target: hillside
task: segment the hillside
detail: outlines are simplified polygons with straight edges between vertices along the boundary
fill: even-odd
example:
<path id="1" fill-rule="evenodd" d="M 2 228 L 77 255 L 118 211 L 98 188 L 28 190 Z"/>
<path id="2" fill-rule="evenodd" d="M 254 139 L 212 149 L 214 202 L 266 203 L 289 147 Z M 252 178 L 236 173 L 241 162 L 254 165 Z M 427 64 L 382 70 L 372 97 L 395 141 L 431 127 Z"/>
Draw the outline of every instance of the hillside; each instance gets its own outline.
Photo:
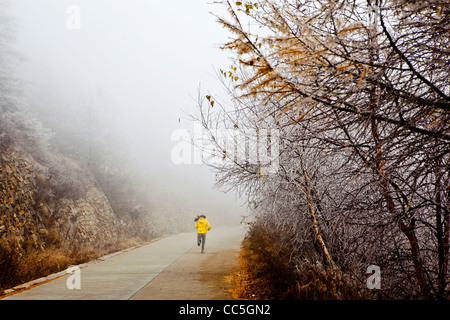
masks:
<path id="1" fill-rule="evenodd" d="M 148 241 L 159 236 L 192 230 L 193 217 L 201 211 L 207 212 L 216 226 L 234 221 L 225 202 L 223 206 L 214 206 L 215 198 L 199 201 L 182 192 L 189 186 L 170 180 L 174 173 L 168 172 L 158 175 L 147 174 L 145 170 L 133 163 L 124 152 L 126 145 L 118 143 L 104 143 L 105 139 L 75 140 L 71 143 L 63 142 L 76 133 L 57 124 L 47 125 L 36 116 L 24 110 L 3 111 L 0 116 L 0 291 L 45 275 L 63 270 L 73 264 L 82 263 L 100 256 Z"/>
<path id="2" fill-rule="evenodd" d="M 18 125 L 12 120 L 23 119 L 17 115 L 2 118 L 0 136 L 0 177 L 0 289 L 4 289 L 46 274 L 62 270 L 71 264 L 82 262 L 113 251 L 145 241 L 163 232 L 150 222 L 151 216 L 142 214 L 138 209 L 120 212 L 114 211 L 109 200 L 91 172 L 82 168 L 76 161 L 63 155 L 49 145 L 45 146 L 43 138 L 36 138 L 32 128 Z"/>
<path id="3" fill-rule="evenodd" d="M 2 181 L 0 199 L 2 210 L 0 233 L 2 238 L 15 236 L 19 238 L 21 242 L 28 243 L 37 248 L 44 248 L 49 237 L 55 232 L 62 241 L 69 241 L 73 245 L 105 245 L 132 237 L 145 237 L 149 234 L 144 224 L 138 217 L 124 216 L 118 217 L 113 211 L 105 194 L 92 183 L 85 179 L 83 195 L 72 197 L 68 195 L 58 195 L 51 199 L 46 195 L 58 191 L 51 183 L 52 178 L 48 168 L 43 167 L 28 155 L 23 155 L 12 147 L 1 153 L 1 169 Z M 69 173 L 71 168 L 65 168 Z"/>

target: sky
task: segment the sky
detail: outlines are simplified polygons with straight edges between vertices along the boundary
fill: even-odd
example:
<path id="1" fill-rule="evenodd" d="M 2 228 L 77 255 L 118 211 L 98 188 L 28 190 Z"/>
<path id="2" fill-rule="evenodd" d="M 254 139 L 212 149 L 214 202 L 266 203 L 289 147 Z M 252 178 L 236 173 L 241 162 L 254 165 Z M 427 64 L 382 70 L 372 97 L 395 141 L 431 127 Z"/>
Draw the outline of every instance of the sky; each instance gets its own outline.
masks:
<path id="1" fill-rule="evenodd" d="M 29 105 L 57 102 L 62 108 L 69 108 L 84 99 L 86 103 L 101 111 L 107 121 L 121 132 L 128 145 L 130 152 L 139 162 L 158 171 L 176 171 L 190 179 L 203 183 L 206 189 L 210 189 L 214 181 L 208 167 L 197 165 L 174 165 L 171 159 L 171 151 L 177 142 L 170 141 L 173 131 L 180 128 L 192 130 L 192 123 L 184 119 L 186 113 L 195 113 L 198 88 L 226 96 L 214 71 L 230 65 L 229 54 L 219 49 L 219 45 L 227 41 L 228 35 L 210 12 L 224 15 L 221 6 L 202 0 L 189 1 L 183 0 L 162 1 L 138 0 L 10 0 L 11 11 L 17 28 L 15 48 L 21 60 L 18 70 L 25 83 L 29 86 L 34 100 Z"/>

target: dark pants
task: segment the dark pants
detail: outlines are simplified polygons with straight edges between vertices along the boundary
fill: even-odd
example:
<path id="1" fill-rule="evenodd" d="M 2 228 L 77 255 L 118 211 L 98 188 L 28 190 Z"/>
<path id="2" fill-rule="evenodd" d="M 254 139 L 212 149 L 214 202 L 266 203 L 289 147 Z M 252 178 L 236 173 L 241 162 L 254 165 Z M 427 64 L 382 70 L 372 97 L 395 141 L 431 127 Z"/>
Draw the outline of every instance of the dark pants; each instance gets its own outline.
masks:
<path id="1" fill-rule="evenodd" d="M 201 242 L 201 252 L 204 252 L 204 248 L 206 239 L 206 233 L 198 233 L 197 236 L 198 240 L 198 244 L 199 246 Z"/>

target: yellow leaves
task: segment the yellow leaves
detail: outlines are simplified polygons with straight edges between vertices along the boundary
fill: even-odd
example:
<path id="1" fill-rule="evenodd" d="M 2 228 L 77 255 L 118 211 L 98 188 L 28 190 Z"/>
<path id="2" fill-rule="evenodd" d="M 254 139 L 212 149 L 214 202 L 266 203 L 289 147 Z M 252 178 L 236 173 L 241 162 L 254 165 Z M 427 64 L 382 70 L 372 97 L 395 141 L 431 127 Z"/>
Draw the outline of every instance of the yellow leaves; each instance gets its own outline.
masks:
<path id="1" fill-rule="evenodd" d="M 292 118 L 290 119 L 290 123 L 293 125 L 300 123 L 300 121 L 308 114 L 299 113 L 299 116 L 296 118 Z"/>
<path id="2" fill-rule="evenodd" d="M 281 108 L 279 112 L 275 116 L 275 120 L 277 120 L 276 125 L 280 127 L 280 118 L 282 117 L 286 120 L 285 125 L 294 125 L 298 124 L 307 118 L 314 113 L 314 109 L 316 108 L 317 104 L 311 97 L 305 97 L 307 98 L 299 99 L 292 103 L 287 104 Z"/>
<path id="3" fill-rule="evenodd" d="M 370 71 L 370 67 L 366 65 L 363 65 L 359 63 L 349 61 L 345 61 L 335 67 L 335 72 L 340 73 L 339 76 L 343 78 L 341 80 L 349 83 L 354 83 L 355 88 L 360 88 L 366 83 L 365 81 L 367 76 Z"/>
<path id="4" fill-rule="evenodd" d="M 291 105 L 287 105 L 285 106 L 281 109 L 284 113 L 285 113 L 293 107 Z"/>
<path id="5" fill-rule="evenodd" d="M 242 55 L 248 53 L 252 51 L 252 46 L 245 37 L 243 37 L 241 33 L 240 33 L 234 29 L 231 31 L 235 31 L 234 33 L 238 34 L 237 38 L 230 42 L 226 43 L 220 47 L 222 50 L 226 50 L 235 51 L 238 55 Z"/>
<path id="6" fill-rule="evenodd" d="M 238 81 L 239 79 L 240 78 L 233 73 L 237 71 L 237 68 L 235 66 L 231 65 L 230 68 L 232 70 L 228 71 L 225 71 L 221 69 L 219 70 L 222 75 L 225 78 L 229 78 L 233 81 Z"/>
<path id="7" fill-rule="evenodd" d="M 288 116 L 290 119 L 290 123 L 293 124 L 297 124 L 310 114 L 310 112 L 306 112 L 304 113 L 300 112 L 299 111 L 297 115 L 288 115 Z M 282 115 L 286 115 L 286 111 L 290 109 L 285 107 L 282 110 L 284 111 L 279 113 L 275 116 L 275 119 L 279 119 Z M 277 126 L 281 125 L 280 124 L 279 121 L 276 122 Z"/>
<path id="8" fill-rule="evenodd" d="M 348 65 L 340 65 L 336 67 L 336 71 L 340 72 L 344 72 L 348 70 L 351 67 Z"/>
<path id="9" fill-rule="evenodd" d="M 436 129 L 442 126 L 443 125 L 445 125 L 445 118 L 443 114 L 439 113 L 434 114 L 433 111 L 429 110 L 431 111 L 424 113 L 424 117 L 428 123 L 427 126 L 428 129 Z"/>
<path id="10" fill-rule="evenodd" d="M 295 122 L 298 123 L 307 115 L 305 114 L 300 113 L 299 118 L 298 116 L 296 120 L 295 118 Z"/>
<path id="11" fill-rule="evenodd" d="M 256 75 L 259 76 L 263 75 L 267 75 L 273 71 L 272 67 L 268 64 L 266 64 L 258 68 L 257 73 Z"/>
<path id="12" fill-rule="evenodd" d="M 437 10 L 435 14 L 438 19 L 439 17 L 440 19 L 441 15 L 443 9 L 443 5 L 439 5 Z"/>
<path id="13" fill-rule="evenodd" d="M 244 5 L 242 1 L 237 1 L 235 6 L 242 7 L 243 4 L 243 7 L 244 11 L 248 14 L 250 13 L 250 10 L 258 8 L 258 4 L 256 3 L 249 3 L 245 4 Z M 237 9 L 241 11 L 243 10 L 241 9 Z"/>
<path id="14" fill-rule="evenodd" d="M 339 30 L 338 33 L 339 36 L 343 36 L 347 34 L 352 33 L 356 31 L 358 31 L 364 28 L 364 27 L 361 22 L 357 22 L 357 23 L 351 25 L 343 28 L 344 29 Z"/>
<path id="15" fill-rule="evenodd" d="M 210 95 L 206 95 L 206 98 L 209 102 L 211 107 L 214 107 L 215 102 L 214 101 Z"/>
<path id="16" fill-rule="evenodd" d="M 246 11 L 249 10 L 253 9 L 253 5 L 251 4 L 246 4 L 245 7 Z M 257 7 L 257 3 L 254 3 L 254 6 Z"/>
<path id="17" fill-rule="evenodd" d="M 266 169 L 262 168 L 260 170 L 260 178 L 263 178 L 265 174 L 265 170 Z"/>
<path id="18" fill-rule="evenodd" d="M 367 71 L 367 67 L 365 67 L 367 66 L 363 67 L 356 83 L 356 87 L 359 88 L 364 84 L 364 82 L 366 75 Z"/>

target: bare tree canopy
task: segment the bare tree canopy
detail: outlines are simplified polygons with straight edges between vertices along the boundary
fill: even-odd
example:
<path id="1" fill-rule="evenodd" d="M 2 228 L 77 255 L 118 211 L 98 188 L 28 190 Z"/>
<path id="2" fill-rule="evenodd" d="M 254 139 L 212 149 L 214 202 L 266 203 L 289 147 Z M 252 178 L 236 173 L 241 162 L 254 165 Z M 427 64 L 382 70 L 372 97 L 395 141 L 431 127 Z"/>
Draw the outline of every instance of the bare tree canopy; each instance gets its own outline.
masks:
<path id="1" fill-rule="evenodd" d="M 212 152 L 224 159 L 210 164 L 217 172 L 219 185 L 237 189 L 246 193 L 259 221 L 274 223 L 287 242 L 296 243 L 299 250 L 292 255 L 300 260 L 306 258 L 315 264 L 318 258 L 324 266 L 340 269 L 362 279 L 368 265 L 375 264 L 383 269 L 383 295 L 390 298 L 414 297 L 444 299 L 449 296 L 448 281 L 450 186 L 449 154 L 450 150 L 450 4 L 446 1 L 342 0 L 338 1 L 284 0 L 280 1 L 235 2 L 219 1 L 228 8 L 229 17 L 218 17 L 218 22 L 230 32 L 232 38 L 221 47 L 234 53 L 234 61 L 229 70 L 220 70 L 219 74 L 233 98 L 234 106 L 224 106 L 211 95 L 199 100 L 199 114 L 197 119 L 208 133 Z M 262 141 L 271 157 L 269 162 L 251 161 L 252 147 L 261 148 Z M 234 144 L 232 153 L 220 138 L 239 135 L 248 137 L 248 142 Z M 277 169 L 265 175 L 265 166 L 276 163 Z M 237 157 L 240 149 L 248 157 Z"/>

